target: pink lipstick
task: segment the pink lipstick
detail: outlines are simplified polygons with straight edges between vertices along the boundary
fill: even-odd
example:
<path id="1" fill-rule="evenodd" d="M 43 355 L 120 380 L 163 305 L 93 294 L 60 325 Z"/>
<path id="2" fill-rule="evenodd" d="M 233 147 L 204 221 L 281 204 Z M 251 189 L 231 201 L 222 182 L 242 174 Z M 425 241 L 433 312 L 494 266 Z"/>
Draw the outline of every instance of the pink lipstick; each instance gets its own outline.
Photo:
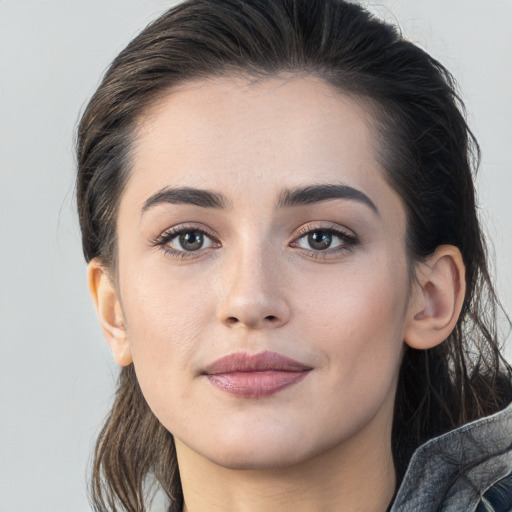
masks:
<path id="1" fill-rule="evenodd" d="M 251 398 L 259 398 L 273 395 L 281 390 L 294 384 L 306 377 L 312 368 L 303 364 L 274 352 L 266 352 L 253 355 L 241 352 L 228 355 L 217 360 L 205 368 L 203 372 L 211 384 L 221 390 L 238 397 Z"/>

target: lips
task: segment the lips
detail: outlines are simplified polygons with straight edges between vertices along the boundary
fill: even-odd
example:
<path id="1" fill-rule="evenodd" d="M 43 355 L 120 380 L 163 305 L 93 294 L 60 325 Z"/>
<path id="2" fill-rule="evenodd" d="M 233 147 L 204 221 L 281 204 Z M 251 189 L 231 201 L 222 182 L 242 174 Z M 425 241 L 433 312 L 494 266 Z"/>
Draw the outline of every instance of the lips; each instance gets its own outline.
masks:
<path id="1" fill-rule="evenodd" d="M 269 396 L 297 383 L 307 376 L 312 368 L 275 352 L 264 352 L 253 355 L 245 353 L 234 353 L 217 360 L 205 368 L 203 374 L 213 386 L 234 396 L 246 398 L 259 398 Z"/>

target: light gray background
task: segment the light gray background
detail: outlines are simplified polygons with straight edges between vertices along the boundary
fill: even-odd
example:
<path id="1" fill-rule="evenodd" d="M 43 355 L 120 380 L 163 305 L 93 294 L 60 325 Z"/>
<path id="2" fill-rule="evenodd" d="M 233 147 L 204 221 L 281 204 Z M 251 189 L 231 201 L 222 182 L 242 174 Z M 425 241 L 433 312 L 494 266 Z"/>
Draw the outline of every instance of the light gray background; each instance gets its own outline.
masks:
<path id="1" fill-rule="evenodd" d="M 0 512 L 65 512 L 90 510 L 85 493 L 85 476 L 93 441 L 111 401 L 116 369 L 103 340 L 86 290 L 85 271 L 73 202 L 74 163 L 73 152 L 73 133 L 79 112 L 92 93 L 108 63 L 140 29 L 172 3 L 162 0 L 0 0 L 0 216 L 1 264 L 0 316 Z M 512 312 L 512 150 L 512 0 L 386 0 L 369 3 L 383 18 L 398 20 L 405 34 L 428 50 L 453 72 L 460 82 L 472 126 L 483 148 L 483 159 L 478 186 L 482 216 L 495 243 L 499 289 L 509 316 Z"/>

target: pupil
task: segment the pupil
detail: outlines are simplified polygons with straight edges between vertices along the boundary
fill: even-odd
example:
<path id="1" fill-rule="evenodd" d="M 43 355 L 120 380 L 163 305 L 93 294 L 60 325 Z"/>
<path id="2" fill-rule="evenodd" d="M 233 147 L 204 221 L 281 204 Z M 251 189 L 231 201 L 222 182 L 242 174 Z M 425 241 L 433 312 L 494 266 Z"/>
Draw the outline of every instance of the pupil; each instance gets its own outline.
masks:
<path id="1" fill-rule="evenodd" d="M 182 233 L 179 237 L 180 244 L 182 248 L 188 251 L 192 251 L 200 249 L 202 247 L 204 239 L 202 233 L 196 232 L 185 232 L 187 233 Z"/>
<path id="2" fill-rule="evenodd" d="M 332 234 L 325 232 L 314 232 L 308 235 L 308 241 L 311 247 L 318 250 L 324 250 L 330 247 L 332 240 Z"/>

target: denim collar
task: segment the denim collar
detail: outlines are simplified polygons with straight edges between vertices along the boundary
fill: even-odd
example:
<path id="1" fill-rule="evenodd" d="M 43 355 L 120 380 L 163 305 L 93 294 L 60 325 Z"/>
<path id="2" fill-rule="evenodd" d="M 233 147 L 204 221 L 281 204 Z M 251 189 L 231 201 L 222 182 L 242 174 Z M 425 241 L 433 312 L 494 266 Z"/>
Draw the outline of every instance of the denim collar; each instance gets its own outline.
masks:
<path id="1" fill-rule="evenodd" d="M 451 512 L 471 512 L 475 510 L 482 494 L 495 483 L 509 474 L 512 469 L 512 402 L 507 408 L 492 415 L 469 423 L 425 443 L 414 452 L 402 483 L 389 512 L 432 512 L 436 511 Z"/>

